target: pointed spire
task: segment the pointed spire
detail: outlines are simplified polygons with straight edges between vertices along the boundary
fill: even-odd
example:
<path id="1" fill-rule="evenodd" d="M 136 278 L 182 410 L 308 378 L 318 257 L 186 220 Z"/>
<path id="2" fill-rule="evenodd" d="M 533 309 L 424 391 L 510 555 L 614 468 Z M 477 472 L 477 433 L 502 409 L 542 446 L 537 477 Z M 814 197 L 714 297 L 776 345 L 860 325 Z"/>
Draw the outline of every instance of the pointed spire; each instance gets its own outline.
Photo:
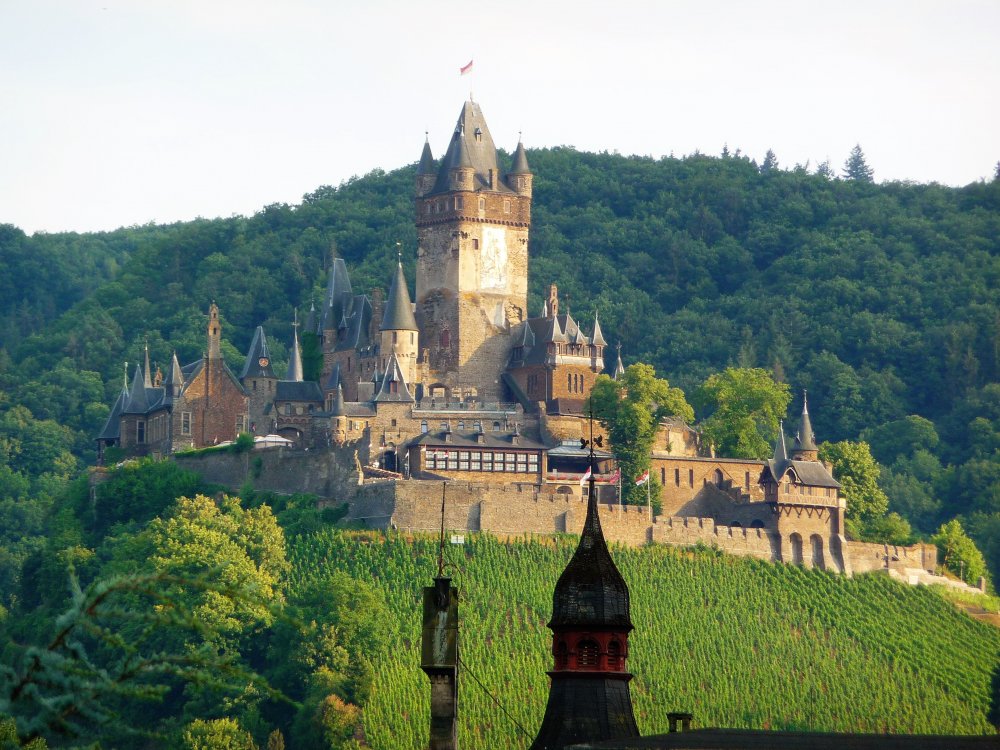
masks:
<path id="1" fill-rule="evenodd" d="M 513 163 L 511 171 L 511 174 L 531 174 L 527 159 L 525 150 L 519 137 L 519 139 L 513 158 Z"/>
<path id="2" fill-rule="evenodd" d="M 413 402 L 414 398 L 411 394 L 394 351 L 390 356 L 373 402 Z"/>
<path id="3" fill-rule="evenodd" d="M 336 392 L 331 411 L 331 415 L 335 417 L 340 416 L 344 416 L 346 413 L 345 401 L 342 386 L 338 381 Z"/>
<path id="4" fill-rule="evenodd" d="M 405 277 L 400 259 L 397 264 L 390 288 L 387 302 L 379 330 L 405 330 L 414 331 L 418 330 L 414 315 Z"/>
<path id="5" fill-rule="evenodd" d="M 793 447 L 793 452 L 797 453 L 802 452 L 812 452 L 818 450 L 808 410 L 807 401 L 807 392 L 803 389 L 803 405 L 800 426 Z"/>
<path id="6" fill-rule="evenodd" d="M 788 462 L 788 455 L 783 427 L 783 420 L 779 420 L 779 434 L 776 441 L 773 459 L 776 464 Z"/>
<path id="7" fill-rule="evenodd" d="M 120 420 L 130 397 L 128 386 L 128 378 L 127 371 L 128 363 L 125 361 L 125 370 L 122 388 L 101 431 L 97 436 L 97 440 L 112 441 L 120 438 Z"/>
<path id="8" fill-rule="evenodd" d="M 148 343 L 148 339 L 144 346 L 144 368 L 143 383 L 145 387 L 150 388 L 152 387 L 151 374 L 150 360 Z"/>
<path id="9" fill-rule="evenodd" d="M 258 326 L 255 332 L 248 350 L 244 367 L 240 375 L 241 381 L 249 377 L 264 378 L 275 378 L 272 366 L 266 335 L 262 326 Z"/>
<path id="10" fill-rule="evenodd" d="M 129 395 L 129 399 L 124 411 L 124 413 L 133 414 L 144 414 L 148 411 L 149 405 L 143 373 L 142 367 L 137 364 Z"/>
<path id="11" fill-rule="evenodd" d="M 317 316 L 313 300 L 310 300 L 310 308 L 303 329 L 303 333 L 315 334 L 317 325 Z"/>
<path id="12" fill-rule="evenodd" d="M 425 131 L 425 140 L 418 166 L 417 175 L 434 174 L 434 160 L 429 143 L 428 135 Z"/>
<path id="13" fill-rule="evenodd" d="M 607 343 L 604 337 L 599 321 L 599 316 L 597 310 L 595 310 L 595 316 L 593 334 L 591 341 L 592 345 L 605 347 Z"/>
<path id="14" fill-rule="evenodd" d="M 617 359 L 613 375 L 613 379 L 617 381 L 621 379 L 625 374 L 625 369 L 621 357 L 621 342 L 618 342 L 616 346 L 617 352 Z"/>
<path id="15" fill-rule="evenodd" d="M 327 382 L 325 390 L 332 390 L 340 386 L 342 378 L 341 377 L 341 366 L 339 362 L 336 362 L 333 366 Z"/>
<path id="16" fill-rule="evenodd" d="M 285 380 L 295 382 L 303 382 L 303 369 L 299 341 L 298 332 L 297 309 L 294 314 L 293 327 L 293 342 L 292 349 L 289 360 L 288 368 Z"/>
<path id="17" fill-rule="evenodd" d="M 172 359 L 171 366 L 164 384 L 167 397 L 176 397 L 180 392 L 183 386 L 184 382 L 183 374 L 175 350 L 172 355 Z"/>

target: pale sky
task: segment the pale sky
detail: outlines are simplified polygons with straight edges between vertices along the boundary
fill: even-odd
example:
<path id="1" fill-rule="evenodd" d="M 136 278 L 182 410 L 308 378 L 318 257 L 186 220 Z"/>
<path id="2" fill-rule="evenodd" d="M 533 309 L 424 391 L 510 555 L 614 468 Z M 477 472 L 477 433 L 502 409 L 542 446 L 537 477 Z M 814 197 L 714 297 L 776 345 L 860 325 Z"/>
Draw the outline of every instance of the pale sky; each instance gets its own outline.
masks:
<path id="1" fill-rule="evenodd" d="M 658 156 L 741 149 L 759 162 L 772 147 L 782 167 L 828 159 L 838 172 L 854 143 L 860 143 L 877 179 L 962 185 L 991 176 L 1000 155 L 1000 0 L 880 0 L 790 1 L 688 0 L 596 2 L 326 0 L 0 0 L 0 220 L 31 232 L 108 230 L 128 225 L 254 213 L 271 202 L 298 203 L 304 193 L 380 168 L 390 170 L 418 160 L 426 129 L 439 158 L 472 84 L 498 146 L 512 150 L 521 130 L 527 148 L 570 145 L 580 150 Z M 474 77 L 459 78 L 458 68 L 474 58 Z"/>

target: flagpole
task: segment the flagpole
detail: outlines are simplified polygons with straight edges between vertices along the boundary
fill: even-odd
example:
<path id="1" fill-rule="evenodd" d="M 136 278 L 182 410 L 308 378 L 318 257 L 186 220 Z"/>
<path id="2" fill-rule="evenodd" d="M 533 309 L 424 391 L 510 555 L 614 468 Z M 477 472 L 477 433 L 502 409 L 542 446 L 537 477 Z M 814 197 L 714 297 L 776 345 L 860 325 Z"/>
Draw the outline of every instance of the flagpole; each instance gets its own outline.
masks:
<path id="1" fill-rule="evenodd" d="M 650 487 L 651 481 L 647 476 L 647 483 L 646 481 L 647 491 L 647 506 L 650 523 L 653 520 L 651 506 Z"/>
<path id="2" fill-rule="evenodd" d="M 623 506 L 622 493 L 622 481 L 621 468 L 619 464 L 618 471 L 618 498 L 620 514 L 622 511 Z"/>

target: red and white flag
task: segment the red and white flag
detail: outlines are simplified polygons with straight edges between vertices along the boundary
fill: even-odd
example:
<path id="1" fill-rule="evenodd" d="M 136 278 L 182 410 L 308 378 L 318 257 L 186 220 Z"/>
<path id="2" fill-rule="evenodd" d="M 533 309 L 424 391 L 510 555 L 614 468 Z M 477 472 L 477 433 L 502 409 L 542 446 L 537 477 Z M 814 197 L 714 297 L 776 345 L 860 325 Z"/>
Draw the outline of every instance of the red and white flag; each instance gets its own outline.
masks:
<path id="1" fill-rule="evenodd" d="M 586 471 L 581 478 L 580 483 L 581 488 L 585 486 L 585 485 L 592 475 L 592 470 L 589 466 Z"/>
<path id="2" fill-rule="evenodd" d="M 471 72 L 473 67 L 473 60 L 471 60 L 465 65 L 460 68 L 460 76 L 463 76 Z"/>
<path id="3" fill-rule="evenodd" d="M 640 486 L 646 484 L 649 480 L 650 476 L 649 475 L 649 470 L 646 470 L 635 482 L 636 486 Z"/>
<path id="4" fill-rule="evenodd" d="M 616 469 L 614 473 L 610 475 L 608 479 L 608 483 L 617 483 L 619 480 L 621 475 L 620 473 L 620 469 Z"/>

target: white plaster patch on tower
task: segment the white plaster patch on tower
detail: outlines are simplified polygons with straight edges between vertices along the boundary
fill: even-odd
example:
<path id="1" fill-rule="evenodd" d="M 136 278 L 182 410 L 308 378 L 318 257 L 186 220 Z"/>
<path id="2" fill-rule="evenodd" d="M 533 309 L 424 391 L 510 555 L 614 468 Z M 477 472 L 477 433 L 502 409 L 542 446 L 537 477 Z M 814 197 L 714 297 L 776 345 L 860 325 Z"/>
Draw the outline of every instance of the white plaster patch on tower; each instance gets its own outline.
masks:
<path id="1" fill-rule="evenodd" d="M 508 255 L 505 229 L 498 227 L 483 227 L 482 231 L 483 239 L 483 248 L 481 257 L 480 276 L 480 287 L 484 290 L 506 290 L 508 285 Z"/>

